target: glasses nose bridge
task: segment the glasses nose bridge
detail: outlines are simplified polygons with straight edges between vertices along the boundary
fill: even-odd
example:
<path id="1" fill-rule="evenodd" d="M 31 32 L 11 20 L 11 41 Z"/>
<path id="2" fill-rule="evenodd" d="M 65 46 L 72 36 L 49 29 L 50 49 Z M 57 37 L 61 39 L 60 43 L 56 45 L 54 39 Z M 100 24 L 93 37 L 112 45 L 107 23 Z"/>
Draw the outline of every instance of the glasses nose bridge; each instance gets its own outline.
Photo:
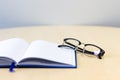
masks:
<path id="1" fill-rule="evenodd" d="M 84 48 L 85 47 L 85 43 L 80 43 L 82 44 L 78 45 L 79 46 L 82 48 Z"/>
<path id="2" fill-rule="evenodd" d="M 84 49 L 82 51 L 84 54 L 85 50 L 85 43 L 82 42 L 79 46 L 82 48 L 80 49 Z"/>

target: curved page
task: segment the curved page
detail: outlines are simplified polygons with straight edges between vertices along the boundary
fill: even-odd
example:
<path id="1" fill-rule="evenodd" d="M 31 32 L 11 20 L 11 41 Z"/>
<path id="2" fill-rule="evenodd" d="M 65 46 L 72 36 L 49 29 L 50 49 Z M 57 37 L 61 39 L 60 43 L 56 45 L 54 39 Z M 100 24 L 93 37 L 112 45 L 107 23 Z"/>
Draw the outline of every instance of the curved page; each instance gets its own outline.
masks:
<path id="1" fill-rule="evenodd" d="M 27 50 L 24 56 L 23 55 L 23 59 L 28 58 L 36 58 L 34 57 L 39 58 L 49 60 L 62 63 L 69 64 L 75 66 L 75 55 L 74 50 L 62 48 L 59 48 L 57 47 L 58 45 L 54 43 L 47 42 L 47 41 L 38 40 L 33 42 L 32 42 L 28 49 Z"/>
<path id="2" fill-rule="evenodd" d="M 16 61 L 17 62 L 19 62 L 21 58 L 24 54 L 28 46 L 29 46 L 27 42 L 22 39 L 18 38 L 14 38 L 6 40 L 0 42 L 0 57 L 7 57 L 12 59 Z"/>

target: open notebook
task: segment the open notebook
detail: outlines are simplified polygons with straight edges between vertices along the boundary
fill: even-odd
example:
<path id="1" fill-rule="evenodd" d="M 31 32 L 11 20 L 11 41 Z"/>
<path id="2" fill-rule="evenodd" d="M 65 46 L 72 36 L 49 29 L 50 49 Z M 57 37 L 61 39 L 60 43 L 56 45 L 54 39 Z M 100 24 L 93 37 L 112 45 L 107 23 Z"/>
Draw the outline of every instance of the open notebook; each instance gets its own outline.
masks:
<path id="1" fill-rule="evenodd" d="M 60 48 L 59 49 L 58 44 L 49 42 L 48 41 L 40 40 L 36 40 L 31 42 L 30 44 L 26 41 L 20 38 L 13 38 L 11 39 L 0 41 L 0 67 L 3 68 L 10 67 L 11 63 L 15 62 L 15 67 L 26 68 L 76 68 L 76 55 L 74 51 L 74 50 L 66 48 Z"/>

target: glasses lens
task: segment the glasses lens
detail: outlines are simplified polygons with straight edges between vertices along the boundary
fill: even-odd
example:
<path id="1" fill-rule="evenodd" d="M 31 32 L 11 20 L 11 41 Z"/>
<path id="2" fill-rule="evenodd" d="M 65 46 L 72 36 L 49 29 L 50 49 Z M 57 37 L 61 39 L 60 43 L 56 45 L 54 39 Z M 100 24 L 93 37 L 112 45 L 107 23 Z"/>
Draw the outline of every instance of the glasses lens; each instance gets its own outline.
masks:
<path id="1" fill-rule="evenodd" d="M 76 40 L 67 40 L 68 43 L 73 44 L 76 46 L 80 45 L 78 44 L 80 43 Z"/>
<path id="2" fill-rule="evenodd" d="M 95 46 L 91 45 L 87 45 L 86 47 L 85 45 L 85 50 L 93 52 L 97 52 L 95 51 L 99 52 L 101 50 Z"/>

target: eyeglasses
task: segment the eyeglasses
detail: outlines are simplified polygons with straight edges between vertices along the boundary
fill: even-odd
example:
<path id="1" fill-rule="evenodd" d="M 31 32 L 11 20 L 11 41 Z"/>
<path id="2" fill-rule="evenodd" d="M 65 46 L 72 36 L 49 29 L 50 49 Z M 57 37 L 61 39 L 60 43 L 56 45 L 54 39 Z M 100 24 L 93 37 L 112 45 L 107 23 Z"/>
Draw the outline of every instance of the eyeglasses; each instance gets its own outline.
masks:
<path id="1" fill-rule="evenodd" d="M 84 43 L 82 43 L 78 40 L 74 38 L 66 38 L 63 40 L 63 44 L 62 45 L 58 45 L 58 47 L 67 47 L 67 48 L 71 48 L 72 49 L 75 50 L 75 54 L 78 51 L 78 52 L 81 52 L 86 54 L 94 55 L 97 56 L 99 59 L 102 59 L 102 57 L 105 54 L 105 51 L 101 48 L 100 47 L 93 44 L 84 44 Z M 81 47 L 78 46 L 81 46 Z M 82 48 L 81 48 L 82 47 Z"/>

